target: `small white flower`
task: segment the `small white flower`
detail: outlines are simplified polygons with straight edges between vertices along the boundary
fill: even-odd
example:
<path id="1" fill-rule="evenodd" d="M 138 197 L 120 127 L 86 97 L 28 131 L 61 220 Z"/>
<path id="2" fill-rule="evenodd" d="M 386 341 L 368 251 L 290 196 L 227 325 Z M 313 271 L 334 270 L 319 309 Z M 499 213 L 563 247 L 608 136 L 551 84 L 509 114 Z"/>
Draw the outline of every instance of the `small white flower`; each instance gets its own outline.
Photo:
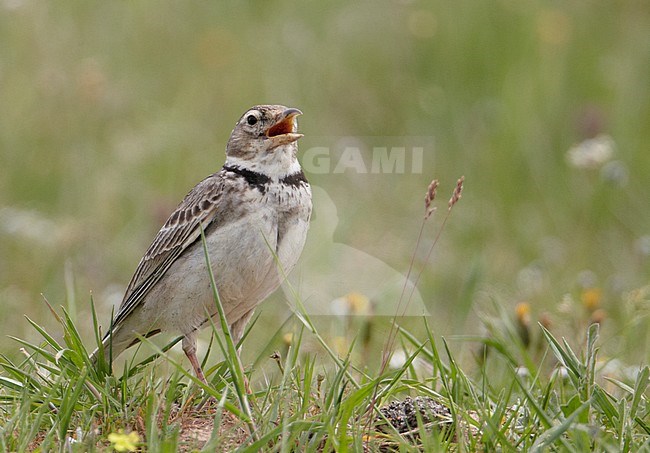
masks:
<path id="1" fill-rule="evenodd" d="M 641 255 L 645 257 L 650 256 L 650 235 L 645 235 L 635 240 L 635 250 Z"/>
<path id="2" fill-rule="evenodd" d="M 516 375 L 521 378 L 529 378 L 530 376 L 530 372 L 528 368 L 524 366 L 520 366 L 515 369 L 515 371 Z"/>
<path id="3" fill-rule="evenodd" d="M 559 366 L 553 371 L 553 375 L 554 379 L 556 377 L 562 379 L 560 380 L 565 380 L 569 378 L 569 374 L 567 369 L 563 366 Z"/>
<path id="4" fill-rule="evenodd" d="M 341 297 L 333 300 L 330 306 L 331 313 L 336 316 L 345 316 L 349 315 L 349 307 L 345 298 L 346 297 Z"/>
<path id="5" fill-rule="evenodd" d="M 615 144 L 612 138 L 608 135 L 599 135 L 597 137 L 585 140 L 569 149 L 566 156 L 568 163 L 575 168 L 586 169 L 592 169 L 600 167 L 611 159 L 615 150 Z"/>
<path id="6" fill-rule="evenodd" d="M 600 175 L 602 180 L 609 183 L 613 184 L 619 187 L 624 187 L 627 185 L 629 178 L 629 172 L 626 165 L 622 161 L 618 160 L 613 160 L 605 164 L 600 171 Z"/>
<path id="7" fill-rule="evenodd" d="M 405 352 L 401 350 L 397 351 L 395 351 L 390 359 L 389 364 L 389 368 L 392 369 L 400 369 L 405 365 L 407 358 L 407 356 Z"/>

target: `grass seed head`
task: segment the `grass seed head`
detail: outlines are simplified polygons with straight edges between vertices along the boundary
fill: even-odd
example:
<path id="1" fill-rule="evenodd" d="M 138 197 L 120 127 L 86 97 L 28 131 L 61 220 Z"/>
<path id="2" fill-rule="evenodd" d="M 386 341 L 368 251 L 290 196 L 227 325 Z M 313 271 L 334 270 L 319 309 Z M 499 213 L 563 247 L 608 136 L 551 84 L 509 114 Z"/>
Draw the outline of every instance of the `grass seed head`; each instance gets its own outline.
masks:
<path id="1" fill-rule="evenodd" d="M 425 197 L 425 217 L 424 215 L 425 220 L 429 218 L 435 210 L 436 208 L 431 205 L 435 199 L 437 188 L 439 184 L 438 180 L 434 179 L 428 187 Z"/>
<path id="2" fill-rule="evenodd" d="M 457 181 L 457 183 L 452 195 L 448 203 L 448 208 L 450 211 L 452 207 L 461 199 L 462 195 L 463 186 L 464 180 L 464 176 L 461 176 Z"/>

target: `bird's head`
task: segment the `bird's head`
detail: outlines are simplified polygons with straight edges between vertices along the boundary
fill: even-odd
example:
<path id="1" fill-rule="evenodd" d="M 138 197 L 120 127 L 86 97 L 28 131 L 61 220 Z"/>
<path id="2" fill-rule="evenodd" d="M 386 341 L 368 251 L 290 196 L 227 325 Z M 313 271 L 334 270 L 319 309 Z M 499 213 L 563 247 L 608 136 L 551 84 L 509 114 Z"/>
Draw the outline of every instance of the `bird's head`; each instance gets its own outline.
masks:
<path id="1" fill-rule="evenodd" d="M 280 150 L 282 155 L 288 152 L 294 155 L 297 148 L 296 141 L 304 135 L 297 133 L 297 124 L 296 117 L 302 113 L 300 110 L 279 105 L 259 105 L 251 108 L 241 117 L 234 127 L 227 145 L 226 152 L 227 156 L 245 160 L 267 160 L 269 154 L 275 154 Z"/>

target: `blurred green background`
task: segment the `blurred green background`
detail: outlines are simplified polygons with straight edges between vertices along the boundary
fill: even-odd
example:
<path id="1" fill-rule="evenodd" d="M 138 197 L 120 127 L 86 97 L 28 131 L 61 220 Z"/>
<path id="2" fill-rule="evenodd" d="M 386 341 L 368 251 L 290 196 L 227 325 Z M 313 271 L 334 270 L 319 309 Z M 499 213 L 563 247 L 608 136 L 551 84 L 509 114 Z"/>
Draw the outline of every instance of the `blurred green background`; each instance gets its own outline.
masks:
<path id="1" fill-rule="evenodd" d="M 440 179 L 439 211 L 427 225 L 415 262 L 416 273 L 424 267 L 419 289 L 438 335 L 478 335 L 477 315 L 499 306 L 513 315 L 516 302 L 529 302 L 533 321 L 542 319 L 560 332 L 571 332 L 601 309 L 606 352 L 632 361 L 647 360 L 650 249 L 650 3 L 641 1 L 457 1 L 291 2 L 287 1 L 205 2 L 148 1 L 130 2 L 0 0 L 0 334 L 0 352 L 15 354 L 18 346 L 4 335 L 35 338 L 23 315 L 53 330 L 56 325 L 42 301 L 41 292 L 54 306 L 67 305 L 90 333 L 90 292 L 105 324 L 146 247 L 171 210 L 197 181 L 222 166 L 225 143 L 236 120 L 249 106 L 275 102 L 301 109 L 302 150 L 341 136 L 434 137 L 435 145 L 424 157 L 422 174 L 307 174 L 313 184 L 325 190 L 335 204 L 339 219 L 333 241 L 361 250 L 406 274 L 421 224 L 425 188 L 434 177 Z M 253 333 L 253 355 L 276 331 L 287 314 L 281 291 L 262 306 L 262 318 Z M 612 157 L 585 168 L 567 161 L 567 151 L 578 142 L 605 135 Z M 467 177 L 462 201 L 455 207 L 429 263 L 423 260 L 446 211 L 446 202 L 459 175 Z M 332 243 L 314 232 L 307 241 Z"/>

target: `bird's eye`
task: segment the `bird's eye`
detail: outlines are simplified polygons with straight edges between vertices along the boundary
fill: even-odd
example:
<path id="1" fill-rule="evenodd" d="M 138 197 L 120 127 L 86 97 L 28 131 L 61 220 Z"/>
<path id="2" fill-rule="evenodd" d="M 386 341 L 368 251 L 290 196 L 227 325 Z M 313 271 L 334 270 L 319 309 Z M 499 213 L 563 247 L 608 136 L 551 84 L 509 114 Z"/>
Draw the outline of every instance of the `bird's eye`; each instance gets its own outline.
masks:
<path id="1" fill-rule="evenodd" d="M 250 116 L 247 116 L 246 120 L 249 125 L 251 125 L 251 126 L 256 124 L 258 120 L 256 116 L 252 115 L 248 115 Z"/>

